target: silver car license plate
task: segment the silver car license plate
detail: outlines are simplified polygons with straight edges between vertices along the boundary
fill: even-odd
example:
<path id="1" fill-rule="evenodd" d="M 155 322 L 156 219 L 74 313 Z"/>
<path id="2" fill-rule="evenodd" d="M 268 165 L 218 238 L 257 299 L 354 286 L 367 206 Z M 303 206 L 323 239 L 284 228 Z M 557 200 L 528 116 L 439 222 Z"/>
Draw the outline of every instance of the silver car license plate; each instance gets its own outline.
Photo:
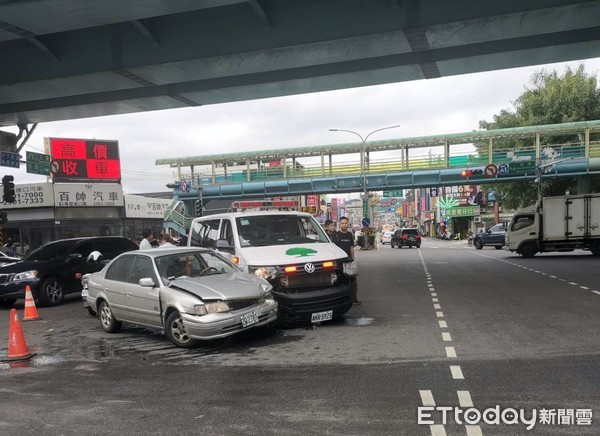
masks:
<path id="1" fill-rule="evenodd" d="M 259 319 L 258 311 L 254 311 L 240 316 L 240 319 L 243 327 L 249 326 L 253 324 L 258 323 Z"/>
<path id="2" fill-rule="evenodd" d="M 311 318 L 311 322 L 314 323 L 324 321 L 331 320 L 333 316 L 333 310 L 328 311 L 312 313 Z"/>

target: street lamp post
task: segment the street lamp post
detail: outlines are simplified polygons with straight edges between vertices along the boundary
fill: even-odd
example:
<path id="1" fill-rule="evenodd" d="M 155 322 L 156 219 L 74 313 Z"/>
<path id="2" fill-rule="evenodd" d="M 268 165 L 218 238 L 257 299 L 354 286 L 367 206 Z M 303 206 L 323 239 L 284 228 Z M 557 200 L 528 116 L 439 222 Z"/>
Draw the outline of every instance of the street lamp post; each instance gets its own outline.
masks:
<path id="1" fill-rule="evenodd" d="M 400 125 L 394 125 L 377 129 L 369 133 L 364 137 L 362 135 L 355 131 L 344 129 L 329 129 L 329 131 L 336 132 L 346 132 L 351 133 L 356 135 L 360 138 L 362 143 L 361 150 L 361 175 L 363 187 L 363 214 L 365 210 L 367 212 L 367 216 L 370 220 L 369 194 L 368 196 L 367 186 L 366 151 L 366 143 L 368 139 L 371 135 L 375 133 L 383 130 L 395 128 L 400 127 Z"/>

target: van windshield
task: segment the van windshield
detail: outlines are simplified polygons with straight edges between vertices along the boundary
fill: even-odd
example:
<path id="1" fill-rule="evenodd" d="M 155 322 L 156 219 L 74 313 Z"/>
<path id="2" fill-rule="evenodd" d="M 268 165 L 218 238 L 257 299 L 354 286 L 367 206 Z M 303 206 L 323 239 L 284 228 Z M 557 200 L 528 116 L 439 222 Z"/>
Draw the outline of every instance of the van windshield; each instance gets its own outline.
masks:
<path id="1" fill-rule="evenodd" d="M 240 243 L 242 247 L 257 246 L 288 245 L 286 244 L 328 243 L 330 242 L 321 227 L 314 219 L 303 216 L 289 215 L 257 215 L 240 217 L 236 219 L 237 229 L 240 236 Z"/>

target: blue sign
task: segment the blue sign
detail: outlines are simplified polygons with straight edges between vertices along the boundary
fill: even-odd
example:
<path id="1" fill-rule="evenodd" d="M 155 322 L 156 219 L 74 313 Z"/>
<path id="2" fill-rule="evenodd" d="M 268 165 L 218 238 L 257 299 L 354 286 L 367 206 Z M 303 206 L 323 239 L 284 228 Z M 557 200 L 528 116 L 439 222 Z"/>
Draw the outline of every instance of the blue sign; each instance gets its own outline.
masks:
<path id="1" fill-rule="evenodd" d="M 498 174 L 501 175 L 508 175 L 509 173 L 509 165 L 504 163 L 498 165 Z"/>
<path id="2" fill-rule="evenodd" d="M 18 168 L 20 167 L 20 154 L 18 153 L 14 153 L 2 151 L 0 153 L 0 166 L 4 166 Z"/>
<path id="3" fill-rule="evenodd" d="M 364 217 L 362 220 L 362 226 L 365 227 L 369 227 L 371 223 L 371 221 L 368 217 Z"/>

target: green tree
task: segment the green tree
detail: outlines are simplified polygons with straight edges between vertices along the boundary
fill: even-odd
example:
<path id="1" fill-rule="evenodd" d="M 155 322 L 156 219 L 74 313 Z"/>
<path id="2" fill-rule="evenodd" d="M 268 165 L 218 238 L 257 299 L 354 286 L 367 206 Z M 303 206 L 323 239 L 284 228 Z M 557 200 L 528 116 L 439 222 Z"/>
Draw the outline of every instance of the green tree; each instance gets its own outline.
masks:
<path id="1" fill-rule="evenodd" d="M 562 76 L 555 71 L 549 72 L 542 69 L 533 74 L 529 85 L 525 87 L 525 92 L 512 103 L 513 109 L 503 110 L 498 114 L 493 116 L 493 121 L 480 121 L 480 128 L 487 130 L 592 120 L 600 120 L 600 91 L 596 74 L 586 74 L 584 64 L 574 70 L 568 67 Z M 506 183 L 485 186 L 484 190 L 493 191 L 504 206 L 511 209 L 534 204 L 537 198 L 537 185 L 532 182 L 527 184 L 521 183 Z M 576 194 L 577 184 L 575 179 L 544 180 L 543 195 L 562 195 L 567 190 Z M 526 141 L 500 140 L 494 142 L 495 149 L 514 149 L 529 145 Z M 555 144 L 571 142 L 581 142 L 582 138 L 574 136 L 557 136 L 547 139 Z M 596 191 L 600 191 L 600 177 L 592 177 L 592 188 Z M 482 155 L 487 155 L 487 144 L 476 144 Z M 591 136 L 590 141 L 597 140 L 600 138 Z"/>

